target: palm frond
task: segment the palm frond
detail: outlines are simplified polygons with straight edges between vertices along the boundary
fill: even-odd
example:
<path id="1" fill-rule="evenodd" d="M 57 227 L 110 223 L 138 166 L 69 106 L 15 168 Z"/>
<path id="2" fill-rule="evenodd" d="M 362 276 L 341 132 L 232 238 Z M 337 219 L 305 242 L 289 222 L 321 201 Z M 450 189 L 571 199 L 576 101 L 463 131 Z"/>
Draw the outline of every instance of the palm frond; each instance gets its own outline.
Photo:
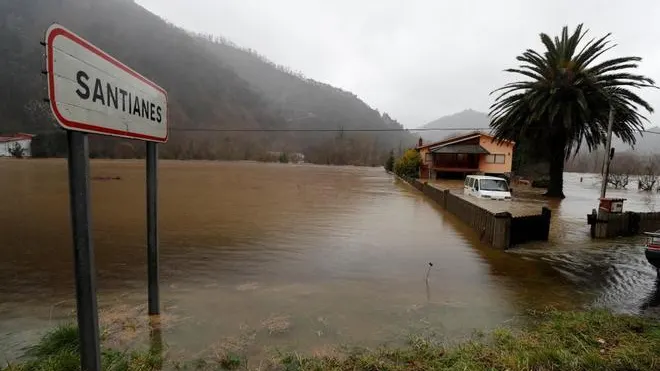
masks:
<path id="1" fill-rule="evenodd" d="M 654 80 L 642 75 L 629 72 L 638 68 L 641 58 L 633 56 L 621 57 L 604 60 L 600 59 L 617 45 L 611 43 L 609 33 L 601 37 L 586 40 L 587 31 L 581 24 L 571 31 L 568 27 L 563 27 L 560 35 L 553 38 L 543 32 L 539 35 L 543 50 L 527 49 L 515 58 L 521 65 L 504 71 L 524 79 L 511 82 L 491 92 L 495 100 L 490 108 L 491 126 L 497 140 L 508 139 L 549 142 L 564 141 L 565 156 L 575 153 L 584 145 L 590 150 L 595 149 L 605 141 L 610 108 L 614 108 L 615 116 L 613 133 L 627 143 L 634 143 L 636 136 L 648 119 L 640 112 L 653 113 L 653 107 L 637 93 L 638 88 L 656 88 Z"/>

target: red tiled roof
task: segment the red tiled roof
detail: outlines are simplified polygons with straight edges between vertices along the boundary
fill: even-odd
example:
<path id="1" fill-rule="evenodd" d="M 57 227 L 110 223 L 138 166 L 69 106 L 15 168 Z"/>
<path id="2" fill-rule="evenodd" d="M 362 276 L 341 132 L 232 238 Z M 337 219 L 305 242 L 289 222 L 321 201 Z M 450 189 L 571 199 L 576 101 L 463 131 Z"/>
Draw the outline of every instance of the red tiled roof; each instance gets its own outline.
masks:
<path id="1" fill-rule="evenodd" d="M 4 136 L 0 136 L 0 143 L 11 142 L 22 140 L 30 139 L 34 137 L 34 135 L 23 133 L 12 134 L 14 135 Z"/>
<path id="2" fill-rule="evenodd" d="M 417 146 L 416 149 L 431 147 L 444 144 L 452 144 L 457 143 L 477 137 L 482 137 L 494 138 L 493 136 L 487 133 L 480 131 L 474 131 L 469 133 L 455 136 L 438 141 L 421 145 L 423 146 Z M 509 142 L 515 145 L 515 142 L 506 140 L 503 142 Z"/>

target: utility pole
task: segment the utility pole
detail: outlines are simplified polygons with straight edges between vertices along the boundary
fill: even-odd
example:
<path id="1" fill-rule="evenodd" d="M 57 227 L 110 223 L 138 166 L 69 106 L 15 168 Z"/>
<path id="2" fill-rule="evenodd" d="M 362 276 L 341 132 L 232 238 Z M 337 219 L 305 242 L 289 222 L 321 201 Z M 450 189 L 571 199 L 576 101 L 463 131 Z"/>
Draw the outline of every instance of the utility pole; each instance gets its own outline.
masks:
<path id="1" fill-rule="evenodd" d="M 611 154 L 611 144 L 613 127 L 614 115 L 614 108 L 610 105 L 607 136 L 606 147 L 605 160 L 603 168 L 603 179 L 602 181 L 600 199 L 605 198 L 608 178 L 609 174 L 610 162 L 612 157 Z"/>

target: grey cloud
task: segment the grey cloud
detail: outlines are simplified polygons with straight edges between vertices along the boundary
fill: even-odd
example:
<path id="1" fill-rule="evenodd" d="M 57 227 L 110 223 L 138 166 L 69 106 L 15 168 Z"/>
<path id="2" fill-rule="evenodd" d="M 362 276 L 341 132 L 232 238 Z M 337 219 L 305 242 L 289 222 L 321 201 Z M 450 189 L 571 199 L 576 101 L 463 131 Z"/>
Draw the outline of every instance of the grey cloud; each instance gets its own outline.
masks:
<path id="1" fill-rule="evenodd" d="M 224 36 L 241 46 L 253 49 L 276 63 L 285 65 L 310 77 L 354 92 L 373 107 L 389 113 L 408 127 L 416 127 L 441 116 L 468 108 L 486 111 L 493 100 L 488 93 L 511 79 L 501 70 L 515 65 L 515 56 L 527 48 L 540 48 L 539 32 L 557 34 L 564 25 L 574 26 L 583 21 L 595 37 L 611 31 L 618 46 L 608 55 L 635 55 L 644 58 L 639 72 L 660 80 L 660 3 L 653 1 L 608 2 L 595 0 L 541 2 L 522 0 L 496 1 L 445 1 L 425 0 L 409 1 L 387 0 L 373 1 L 325 0 L 136 0 L 143 6 L 173 23 L 193 31 Z M 660 93 L 649 91 L 642 95 L 660 110 Z"/>

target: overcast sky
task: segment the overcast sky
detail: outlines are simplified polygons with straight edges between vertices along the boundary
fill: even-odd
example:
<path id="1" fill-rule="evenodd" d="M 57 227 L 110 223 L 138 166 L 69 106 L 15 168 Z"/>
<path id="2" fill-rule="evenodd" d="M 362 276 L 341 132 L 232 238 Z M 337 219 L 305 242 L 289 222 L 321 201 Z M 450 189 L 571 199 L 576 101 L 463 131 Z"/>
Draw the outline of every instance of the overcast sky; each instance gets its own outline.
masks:
<path id="1" fill-rule="evenodd" d="M 502 69 L 515 66 L 515 57 L 527 48 L 542 48 L 537 34 L 544 31 L 554 37 L 565 24 L 572 28 L 582 21 L 594 37 L 610 32 L 618 46 L 609 53 L 609 57 L 633 55 L 644 58 L 639 71 L 660 82 L 660 1 L 630 1 L 566 0 L 544 1 L 514 0 L 507 1 L 373 0 L 136 0 L 143 6 L 171 22 L 189 30 L 223 36 L 244 47 L 253 49 L 278 64 L 285 65 L 309 77 L 353 92 L 372 107 L 389 113 L 407 127 L 416 127 L 442 116 L 469 108 L 486 112 L 492 101 L 489 92 L 512 79 Z M 643 93 L 656 109 L 660 111 L 660 91 Z M 660 120 L 659 113 L 650 117 L 654 122 Z"/>

